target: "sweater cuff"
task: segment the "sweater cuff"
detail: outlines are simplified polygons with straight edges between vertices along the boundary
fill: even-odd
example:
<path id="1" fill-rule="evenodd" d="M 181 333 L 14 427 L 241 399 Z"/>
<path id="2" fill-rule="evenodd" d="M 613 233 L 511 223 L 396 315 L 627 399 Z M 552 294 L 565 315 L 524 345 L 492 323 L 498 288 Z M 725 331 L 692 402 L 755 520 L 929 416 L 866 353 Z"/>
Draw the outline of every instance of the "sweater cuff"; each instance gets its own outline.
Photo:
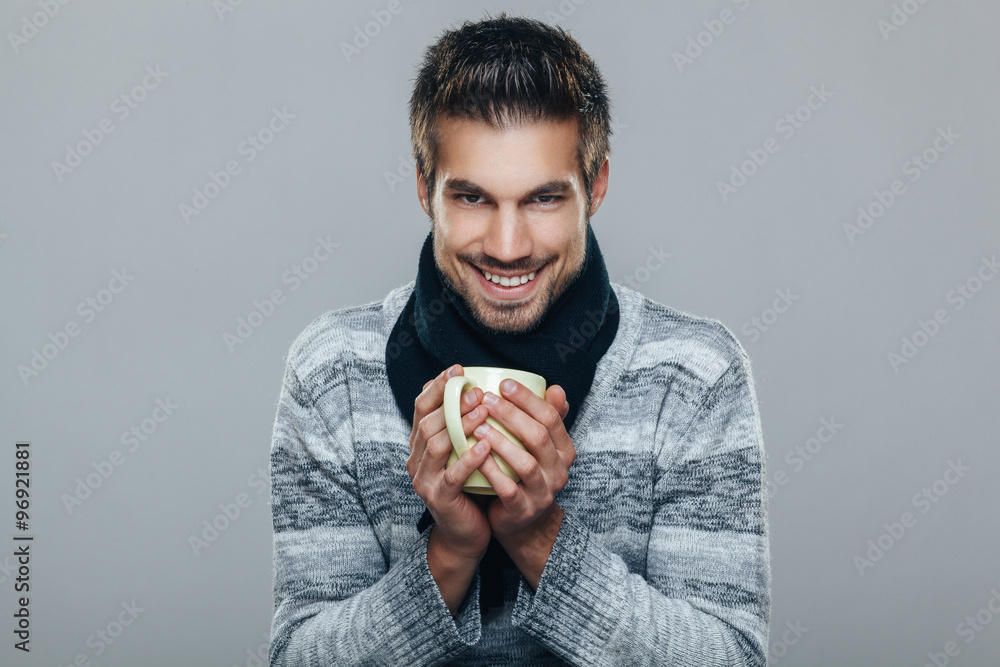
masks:
<path id="1" fill-rule="evenodd" d="M 512 625 L 523 630 L 544 644 L 555 653 L 565 658 L 573 657 L 588 662 L 596 660 L 597 656 L 584 654 L 606 644 L 621 620 L 621 608 L 618 604 L 621 588 L 615 556 L 592 538 L 588 529 L 572 514 L 564 512 L 563 520 L 535 592 L 522 576 L 512 614 Z"/>
<path id="2" fill-rule="evenodd" d="M 393 576 L 407 594 L 399 600 L 383 600 L 384 609 L 374 609 L 375 617 L 392 618 L 400 629 L 399 638 L 406 646 L 397 647 L 405 650 L 394 655 L 410 655 L 435 656 L 439 659 L 452 659 L 467 648 L 476 644 L 481 636 L 481 617 L 479 613 L 479 578 L 475 576 L 460 607 L 457 617 L 453 618 L 430 571 L 427 559 L 427 548 L 431 527 L 427 527 L 420 535 L 415 546 L 416 552 L 398 567 L 392 568 L 388 576 Z"/>

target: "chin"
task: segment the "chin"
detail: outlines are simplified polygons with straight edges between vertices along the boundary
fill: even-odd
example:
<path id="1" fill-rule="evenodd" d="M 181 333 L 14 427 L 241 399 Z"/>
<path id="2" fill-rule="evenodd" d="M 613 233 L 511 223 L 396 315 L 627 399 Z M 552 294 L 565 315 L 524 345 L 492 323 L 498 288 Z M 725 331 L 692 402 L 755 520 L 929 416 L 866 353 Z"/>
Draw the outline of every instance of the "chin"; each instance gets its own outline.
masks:
<path id="1" fill-rule="evenodd" d="M 497 302 L 476 294 L 473 298 L 473 303 L 466 302 L 474 317 L 481 326 L 495 333 L 514 334 L 528 333 L 536 327 L 544 313 L 544 309 L 539 309 L 536 302 L 541 295 L 537 294 L 536 298 L 526 303 Z"/>

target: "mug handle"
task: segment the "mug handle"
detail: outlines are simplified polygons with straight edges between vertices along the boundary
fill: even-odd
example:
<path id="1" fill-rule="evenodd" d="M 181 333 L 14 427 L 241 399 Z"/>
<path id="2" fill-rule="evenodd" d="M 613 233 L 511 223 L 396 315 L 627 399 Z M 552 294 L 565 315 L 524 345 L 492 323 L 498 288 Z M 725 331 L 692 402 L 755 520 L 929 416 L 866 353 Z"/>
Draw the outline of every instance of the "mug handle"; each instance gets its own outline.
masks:
<path id="1" fill-rule="evenodd" d="M 476 444 L 477 438 L 470 436 L 466 437 L 462 425 L 460 409 L 460 399 L 467 387 L 473 388 L 478 386 L 474 379 L 460 375 L 451 377 L 447 382 L 444 391 L 443 407 L 447 430 L 456 454 L 459 458 Z"/>

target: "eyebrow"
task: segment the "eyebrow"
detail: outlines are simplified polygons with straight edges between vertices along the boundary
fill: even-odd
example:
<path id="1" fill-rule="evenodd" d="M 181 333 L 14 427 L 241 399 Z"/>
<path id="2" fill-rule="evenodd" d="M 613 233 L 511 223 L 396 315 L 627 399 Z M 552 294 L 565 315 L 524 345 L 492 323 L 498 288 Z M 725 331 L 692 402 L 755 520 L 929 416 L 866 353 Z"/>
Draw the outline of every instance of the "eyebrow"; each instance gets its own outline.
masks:
<path id="1" fill-rule="evenodd" d="M 466 179 L 456 178 L 450 178 L 445 181 L 444 186 L 444 190 L 456 191 L 485 197 L 491 199 L 496 199 L 487 191 L 473 182 Z M 572 190 L 572 185 L 568 180 L 560 179 L 554 179 L 543 184 L 535 188 L 526 194 L 523 198 L 528 199 L 539 196 L 565 192 Z"/>

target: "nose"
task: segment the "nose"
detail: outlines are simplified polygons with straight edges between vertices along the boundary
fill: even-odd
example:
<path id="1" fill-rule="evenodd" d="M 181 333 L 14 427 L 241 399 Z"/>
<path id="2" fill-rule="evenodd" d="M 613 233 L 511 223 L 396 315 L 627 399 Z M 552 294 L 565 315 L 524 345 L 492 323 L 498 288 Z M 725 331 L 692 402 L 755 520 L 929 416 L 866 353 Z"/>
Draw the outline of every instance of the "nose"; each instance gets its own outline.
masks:
<path id="1" fill-rule="evenodd" d="M 483 252 L 500 263 L 509 264 L 521 259 L 531 256 L 533 246 L 527 221 L 516 206 L 499 206 L 489 222 L 483 240 Z"/>

